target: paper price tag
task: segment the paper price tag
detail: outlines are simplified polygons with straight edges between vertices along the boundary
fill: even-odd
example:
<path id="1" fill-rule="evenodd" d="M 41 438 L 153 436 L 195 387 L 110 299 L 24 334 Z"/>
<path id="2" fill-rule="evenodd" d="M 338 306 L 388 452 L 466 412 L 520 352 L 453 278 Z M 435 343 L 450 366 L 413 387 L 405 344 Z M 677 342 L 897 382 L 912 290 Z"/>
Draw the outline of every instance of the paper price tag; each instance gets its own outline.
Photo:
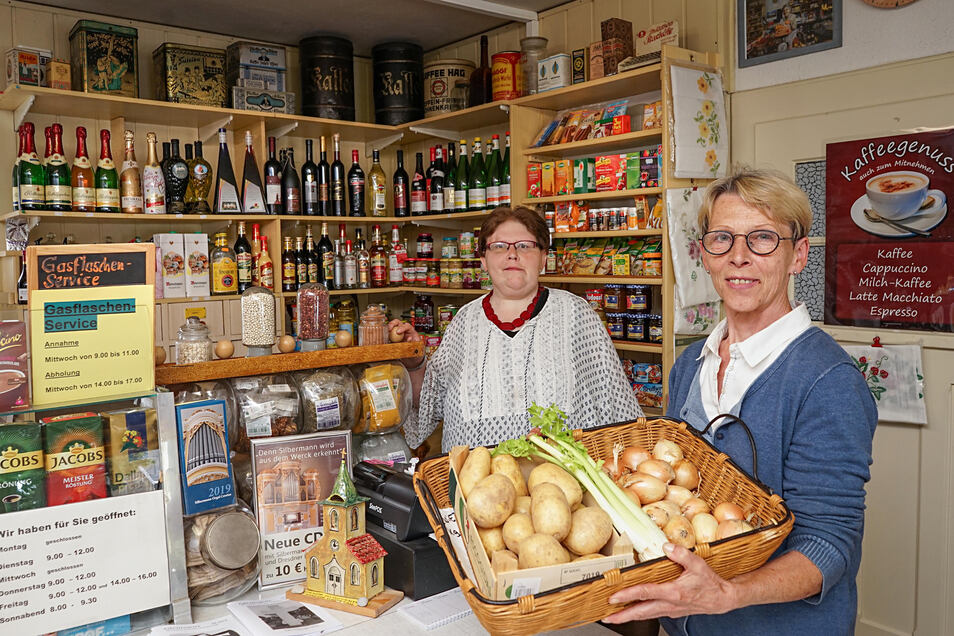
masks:
<path id="1" fill-rule="evenodd" d="M 251 419 L 246 419 L 246 433 L 249 438 L 270 436 L 272 433 L 271 422 L 271 418 L 268 414 Z"/>

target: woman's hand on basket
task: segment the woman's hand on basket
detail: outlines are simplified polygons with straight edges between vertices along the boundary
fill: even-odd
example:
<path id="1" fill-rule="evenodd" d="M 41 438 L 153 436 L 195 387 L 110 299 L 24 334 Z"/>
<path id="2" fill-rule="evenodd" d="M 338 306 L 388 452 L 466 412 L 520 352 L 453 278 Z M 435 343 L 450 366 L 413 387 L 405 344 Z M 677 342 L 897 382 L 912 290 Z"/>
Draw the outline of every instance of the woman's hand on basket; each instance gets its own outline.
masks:
<path id="1" fill-rule="evenodd" d="M 733 584 L 717 575 L 703 559 L 688 549 L 667 542 L 664 548 L 669 559 L 683 567 L 683 572 L 675 581 L 659 584 L 638 584 L 620 591 L 610 597 L 610 603 L 617 604 L 634 603 L 625 609 L 602 619 L 607 623 L 618 623 L 662 617 L 678 617 L 695 614 L 721 614 L 735 609 Z"/>

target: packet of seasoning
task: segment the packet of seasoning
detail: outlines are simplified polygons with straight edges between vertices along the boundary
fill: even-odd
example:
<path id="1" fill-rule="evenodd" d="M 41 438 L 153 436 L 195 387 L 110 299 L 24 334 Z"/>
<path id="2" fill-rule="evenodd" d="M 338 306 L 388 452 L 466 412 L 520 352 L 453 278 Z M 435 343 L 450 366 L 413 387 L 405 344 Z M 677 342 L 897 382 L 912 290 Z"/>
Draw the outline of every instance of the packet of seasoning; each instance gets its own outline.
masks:
<path id="1" fill-rule="evenodd" d="M 45 446 L 47 477 L 47 505 L 52 506 L 102 498 L 106 497 L 106 473 L 102 418 L 96 413 L 77 413 L 68 415 L 45 418 L 41 420 L 45 427 Z"/>
<path id="2" fill-rule="evenodd" d="M 107 444 L 107 479 L 110 496 L 116 496 L 153 491 L 159 487 L 160 475 L 160 459 L 156 409 L 148 408 L 140 408 L 107 412 L 103 414 L 106 426 Z"/>
<path id="3" fill-rule="evenodd" d="M 0 426 L 0 513 L 46 507 L 45 481 L 46 477 L 43 460 L 42 432 L 41 425 L 37 423 L 20 423 Z"/>

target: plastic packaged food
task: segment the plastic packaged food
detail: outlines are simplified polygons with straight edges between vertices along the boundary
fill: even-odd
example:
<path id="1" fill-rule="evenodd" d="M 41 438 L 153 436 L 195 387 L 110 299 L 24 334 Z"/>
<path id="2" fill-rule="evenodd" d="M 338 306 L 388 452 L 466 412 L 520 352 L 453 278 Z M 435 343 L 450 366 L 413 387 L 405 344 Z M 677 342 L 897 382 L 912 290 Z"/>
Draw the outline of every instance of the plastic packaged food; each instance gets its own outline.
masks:
<path id="1" fill-rule="evenodd" d="M 370 460 L 401 462 L 409 462 L 413 454 L 400 431 L 395 431 L 387 434 L 377 435 L 363 435 L 356 439 L 356 460 L 360 462 Z"/>
<path id="2" fill-rule="evenodd" d="M 257 553 L 261 539 L 253 512 L 244 502 L 239 501 L 237 506 L 184 520 L 186 560 L 189 595 L 192 603 L 199 605 L 221 604 L 233 599 L 250 589 L 257 579 L 258 571 Z"/>
<path id="3" fill-rule="evenodd" d="M 299 395 L 290 377 L 284 374 L 238 377 L 231 381 L 238 407 L 238 425 L 233 428 L 237 431 L 233 449 L 239 452 L 248 453 L 250 446 L 250 438 L 291 435 L 300 432 L 301 422 Z"/>
<path id="4" fill-rule="evenodd" d="M 198 317 L 190 316 L 183 325 L 179 327 L 175 348 L 175 364 L 180 365 L 211 361 L 213 343 L 209 336 L 209 329 Z"/>
<path id="5" fill-rule="evenodd" d="M 378 304 L 370 303 L 367 308 L 362 314 L 358 330 L 358 346 L 387 344 L 389 339 L 386 315 L 383 309 Z"/>
<path id="6" fill-rule="evenodd" d="M 330 367 L 314 370 L 297 372 L 293 374 L 300 391 L 302 410 L 302 426 L 300 432 L 305 433 L 328 430 L 351 430 L 357 423 L 361 410 L 358 388 L 353 375 L 347 367 Z"/>
<path id="7" fill-rule="evenodd" d="M 408 415 L 412 406 L 412 391 L 410 377 L 406 369 L 401 363 L 389 363 L 364 365 L 356 374 L 362 407 L 360 419 L 352 430 L 356 433 L 369 433 L 376 434 L 389 432 L 397 429 Z"/>

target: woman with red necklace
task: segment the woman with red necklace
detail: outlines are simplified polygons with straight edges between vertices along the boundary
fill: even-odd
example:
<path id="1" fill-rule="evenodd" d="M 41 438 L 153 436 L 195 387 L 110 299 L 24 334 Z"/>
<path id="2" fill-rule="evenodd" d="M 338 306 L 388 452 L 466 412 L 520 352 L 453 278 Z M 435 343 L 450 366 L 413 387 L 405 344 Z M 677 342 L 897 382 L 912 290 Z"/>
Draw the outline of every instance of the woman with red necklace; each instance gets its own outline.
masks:
<path id="1" fill-rule="evenodd" d="M 619 358 L 600 319 L 585 300 L 567 291 L 542 287 L 539 282 L 550 238 L 544 219 L 537 213 L 525 207 L 500 207 L 482 223 L 477 250 L 493 284 L 493 292 L 463 306 L 449 326 L 439 347 L 428 362 L 422 358 L 404 360 L 413 381 L 416 411 L 404 424 L 404 434 L 411 448 L 416 448 L 444 421 L 442 446 L 445 451 L 456 445 L 490 445 L 525 434 L 529 429 L 528 408 L 534 403 L 542 405 L 557 404 L 566 414 L 571 428 L 582 428 L 634 419 L 642 415 L 633 390 L 625 378 Z M 422 339 L 409 324 L 397 320 L 388 325 L 401 331 L 407 341 Z"/>

